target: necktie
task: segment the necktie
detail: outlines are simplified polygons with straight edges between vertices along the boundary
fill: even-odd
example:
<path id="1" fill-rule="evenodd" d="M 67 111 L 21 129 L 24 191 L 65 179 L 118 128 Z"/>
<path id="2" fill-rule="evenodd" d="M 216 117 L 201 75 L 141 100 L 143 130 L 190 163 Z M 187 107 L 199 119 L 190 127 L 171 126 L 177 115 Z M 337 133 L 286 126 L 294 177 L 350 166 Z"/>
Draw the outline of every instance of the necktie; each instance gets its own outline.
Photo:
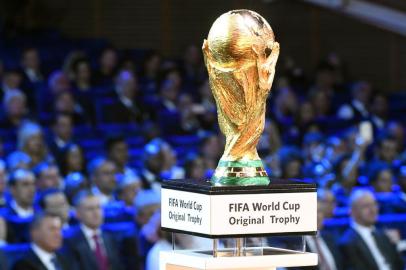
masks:
<path id="1" fill-rule="evenodd" d="M 324 254 L 320 244 L 319 242 L 319 238 L 315 236 L 314 239 L 313 237 L 315 243 L 318 255 L 319 260 L 318 265 L 318 269 L 321 270 L 331 270 L 330 266 L 327 261 Z"/>
<path id="2" fill-rule="evenodd" d="M 59 263 L 56 256 L 54 256 L 51 258 L 51 262 L 53 265 L 55 270 L 62 270 L 62 268 Z"/>
<path id="3" fill-rule="evenodd" d="M 93 236 L 93 238 L 95 245 L 95 249 L 94 251 L 95 255 L 99 268 L 99 270 L 108 270 L 108 266 L 109 264 L 108 259 L 100 242 L 100 239 L 97 233 L 96 232 Z"/>

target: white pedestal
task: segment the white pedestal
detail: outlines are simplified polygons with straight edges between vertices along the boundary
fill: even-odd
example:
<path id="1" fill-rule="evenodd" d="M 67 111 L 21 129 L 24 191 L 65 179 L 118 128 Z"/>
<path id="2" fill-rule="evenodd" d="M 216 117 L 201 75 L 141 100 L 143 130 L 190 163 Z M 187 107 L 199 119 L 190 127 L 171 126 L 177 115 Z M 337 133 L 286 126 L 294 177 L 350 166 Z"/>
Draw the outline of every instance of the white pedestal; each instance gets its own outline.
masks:
<path id="1" fill-rule="evenodd" d="M 212 270 L 216 269 L 220 270 L 235 269 L 243 270 L 248 269 L 268 270 L 280 267 L 289 267 L 312 266 L 317 265 L 318 258 L 316 253 L 298 252 L 275 248 L 267 248 L 268 251 L 275 251 L 282 254 L 274 255 L 252 256 L 228 257 L 215 257 L 209 252 L 203 252 L 188 250 L 162 251 L 160 254 L 160 270 L 186 270 L 199 269 L 204 270 L 208 269 Z"/>
<path id="2" fill-rule="evenodd" d="M 268 186 L 213 186 L 210 182 L 202 180 L 174 180 L 166 181 L 162 184 L 161 197 L 162 229 L 172 232 L 189 234 L 213 239 L 279 236 L 292 236 L 315 235 L 317 231 L 317 200 L 316 185 L 292 180 L 273 179 Z M 198 269 L 202 270 L 211 269 L 223 270 L 232 269 L 246 270 L 251 269 L 275 269 L 281 267 L 292 267 L 313 266 L 317 265 L 317 254 L 270 247 L 247 248 L 243 256 L 233 256 L 231 250 L 220 250 L 215 258 L 211 250 L 180 250 L 160 252 L 160 270 L 187 270 Z"/>

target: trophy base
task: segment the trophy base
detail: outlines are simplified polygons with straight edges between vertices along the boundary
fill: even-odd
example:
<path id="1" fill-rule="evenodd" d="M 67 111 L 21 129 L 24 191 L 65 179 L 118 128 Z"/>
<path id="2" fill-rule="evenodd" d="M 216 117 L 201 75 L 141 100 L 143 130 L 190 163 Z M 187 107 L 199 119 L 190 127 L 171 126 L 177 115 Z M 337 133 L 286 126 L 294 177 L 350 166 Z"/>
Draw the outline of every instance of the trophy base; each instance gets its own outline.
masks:
<path id="1" fill-rule="evenodd" d="M 220 160 L 217 167 L 215 172 L 211 180 L 211 183 L 216 186 L 237 186 L 260 185 L 268 185 L 270 181 L 268 176 L 264 168 L 261 160 L 237 161 L 226 161 Z"/>
<path id="2" fill-rule="evenodd" d="M 211 250 L 195 251 L 197 250 L 184 250 L 164 251 L 160 253 L 160 270 L 213 269 L 260 269 L 264 270 L 275 269 L 281 267 L 289 267 L 312 266 L 317 265 L 318 258 L 316 253 L 311 253 L 270 247 L 268 248 L 252 248 L 245 251 L 244 256 L 233 256 L 233 250 L 225 250 L 216 254 Z"/>
<path id="3" fill-rule="evenodd" d="M 315 235 L 317 231 L 317 202 L 316 185 L 294 180 L 272 179 L 268 185 L 233 186 L 235 185 L 221 186 L 213 185 L 210 181 L 187 179 L 171 180 L 162 182 L 161 197 L 162 229 L 173 232 L 191 234 L 213 239 L 219 238 L 242 237 L 257 237 L 283 235 L 287 236 L 294 235 Z"/>

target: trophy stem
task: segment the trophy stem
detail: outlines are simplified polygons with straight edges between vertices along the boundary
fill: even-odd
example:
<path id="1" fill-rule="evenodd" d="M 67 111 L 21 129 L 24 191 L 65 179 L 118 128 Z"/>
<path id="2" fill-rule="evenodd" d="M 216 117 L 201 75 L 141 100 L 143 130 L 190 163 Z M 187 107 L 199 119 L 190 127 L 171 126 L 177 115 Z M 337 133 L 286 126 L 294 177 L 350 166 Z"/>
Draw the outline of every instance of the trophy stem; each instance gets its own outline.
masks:
<path id="1" fill-rule="evenodd" d="M 217 239 L 213 239 L 213 257 L 217 257 L 218 249 L 217 243 Z"/>
<path id="2" fill-rule="evenodd" d="M 242 238 L 236 238 L 236 256 L 242 256 L 243 252 L 243 247 L 244 249 L 243 245 L 244 239 Z"/>
<path id="3" fill-rule="evenodd" d="M 302 252 L 306 252 L 306 242 L 304 234 L 302 237 Z"/>
<path id="4" fill-rule="evenodd" d="M 175 237 L 174 232 L 171 232 L 172 244 L 172 250 L 175 250 Z"/>

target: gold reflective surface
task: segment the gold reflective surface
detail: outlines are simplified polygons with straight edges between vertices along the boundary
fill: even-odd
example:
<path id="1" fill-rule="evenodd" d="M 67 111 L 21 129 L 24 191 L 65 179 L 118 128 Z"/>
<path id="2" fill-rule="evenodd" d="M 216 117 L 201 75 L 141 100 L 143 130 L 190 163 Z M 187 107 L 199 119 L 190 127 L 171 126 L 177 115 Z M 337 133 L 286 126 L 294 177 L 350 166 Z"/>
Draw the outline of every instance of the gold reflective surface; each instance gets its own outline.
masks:
<path id="1" fill-rule="evenodd" d="M 279 54 L 279 43 L 275 41 L 273 30 L 265 19 L 255 12 L 248 10 L 234 10 L 221 15 L 213 24 L 207 37 L 202 46 L 205 62 L 209 76 L 210 84 L 217 106 L 219 125 L 226 138 L 226 145 L 221 161 L 247 161 L 260 160 L 256 147 L 264 128 L 266 99 L 271 88 L 274 77 L 276 64 Z"/>

